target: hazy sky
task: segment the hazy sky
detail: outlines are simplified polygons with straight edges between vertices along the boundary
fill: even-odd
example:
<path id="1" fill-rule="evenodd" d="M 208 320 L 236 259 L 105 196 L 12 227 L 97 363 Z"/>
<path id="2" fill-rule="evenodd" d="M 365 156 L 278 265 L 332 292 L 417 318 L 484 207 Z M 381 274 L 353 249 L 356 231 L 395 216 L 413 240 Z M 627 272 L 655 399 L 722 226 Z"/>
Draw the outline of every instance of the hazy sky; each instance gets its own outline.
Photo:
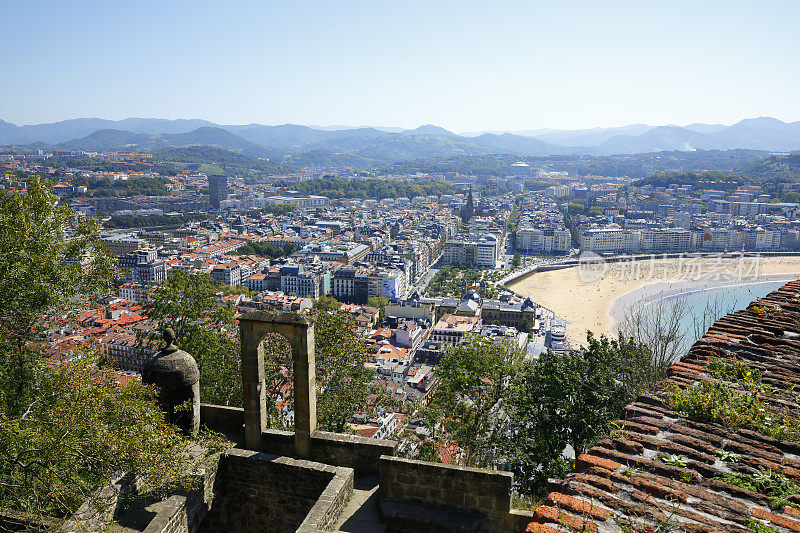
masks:
<path id="1" fill-rule="evenodd" d="M 743 118 L 768 115 L 787 121 L 800 120 L 800 1 L 569 1 L 351 1 L 346 0 L 265 2 L 144 0 L 128 1 L 3 1 L 0 40 L 0 118 L 20 125 L 90 116 L 114 119 L 129 117 L 202 118 L 220 123 L 383 125 L 413 127 L 430 122 L 456 131 L 594 127 L 643 122 L 656 125 L 701 122 L 733 123 Z"/>

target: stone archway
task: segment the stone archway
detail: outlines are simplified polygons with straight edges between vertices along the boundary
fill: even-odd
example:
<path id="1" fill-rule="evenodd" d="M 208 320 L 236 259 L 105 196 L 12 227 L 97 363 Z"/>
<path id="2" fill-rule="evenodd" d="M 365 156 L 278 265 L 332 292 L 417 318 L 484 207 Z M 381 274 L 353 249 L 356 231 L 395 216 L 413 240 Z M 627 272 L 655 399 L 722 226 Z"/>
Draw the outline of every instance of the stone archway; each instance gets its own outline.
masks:
<path id="1" fill-rule="evenodd" d="M 294 384 L 295 436 L 295 454 L 302 459 L 310 456 L 311 434 L 316 428 L 316 391 L 313 319 L 293 313 L 265 311 L 255 311 L 242 315 L 239 319 L 241 335 L 241 362 L 245 431 L 245 448 L 252 450 L 259 451 L 261 447 L 261 437 L 266 427 L 265 367 L 263 340 L 268 333 L 276 333 L 286 338 L 292 349 Z"/>

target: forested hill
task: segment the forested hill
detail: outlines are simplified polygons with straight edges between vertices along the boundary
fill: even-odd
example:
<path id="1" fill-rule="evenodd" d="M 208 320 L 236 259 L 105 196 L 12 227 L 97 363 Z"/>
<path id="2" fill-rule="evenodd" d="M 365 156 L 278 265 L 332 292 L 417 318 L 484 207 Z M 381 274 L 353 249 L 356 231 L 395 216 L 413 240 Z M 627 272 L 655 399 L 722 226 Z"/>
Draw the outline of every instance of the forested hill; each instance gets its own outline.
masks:
<path id="1" fill-rule="evenodd" d="M 189 147 L 158 150 L 154 152 L 154 156 L 157 160 L 171 163 L 181 167 L 210 174 L 217 174 L 222 173 L 232 176 L 249 176 L 263 174 L 279 174 L 287 171 L 289 167 L 266 160 L 247 156 L 236 152 L 208 146 L 189 146 Z M 211 165 L 218 168 L 209 168 Z M 218 173 L 217 169 L 223 171 Z"/>
<path id="2" fill-rule="evenodd" d="M 745 168 L 767 156 L 766 152 L 751 150 L 698 150 L 689 152 L 681 151 L 659 152 L 605 156 L 579 155 L 565 155 L 526 157 L 503 154 L 480 156 L 427 159 L 399 162 L 385 166 L 383 170 L 391 174 L 436 173 L 456 172 L 469 175 L 534 176 L 540 171 L 564 171 L 571 175 L 624 176 L 635 178 L 644 178 L 656 173 L 668 171 L 717 171 L 733 173 L 742 172 Z M 526 166 L 514 166 L 522 162 Z"/>
<path id="3" fill-rule="evenodd" d="M 765 159 L 756 162 L 748 166 L 744 171 L 746 177 L 758 180 L 773 180 L 777 179 L 787 181 L 793 181 L 800 180 L 800 152 L 786 155 L 773 155 Z"/>
<path id="4" fill-rule="evenodd" d="M 726 173 L 714 171 L 704 172 L 664 172 L 655 174 L 643 179 L 638 180 L 632 185 L 640 186 L 649 184 L 661 187 L 666 187 L 672 184 L 685 185 L 691 185 L 694 189 L 709 188 L 721 190 L 733 190 L 743 184 L 756 184 L 762 187 L 761 193 L 770 194 L 773 198 L 794 202 L 800 200 L 800 195 L 795 192 L 787 193 L 779 184 L 789 182 L 800 182 L 800 153 L 785 155 L 773 155 L 755 162 L 748 165 L 739 172 L 733 173 Z"/>
<path id="5" fill-rule="evenodd" d="M 355 181 L 349 181 L 333 178 L 323 178 L 304 181 L 293 184 L 282 184 L 292 187 L 302 193 L 325 196 L 331 198 L 374 198 L 381 199 L 385 198 L 406 197 L 411 198 L 417 196 L 452 194 L 458 192 L 451 183 L 438 180 L 415 181 L 399 180 L 370 179 Z"/>
<path id="6" fill-rule="evenodd" d="M 631 184 L 635 186 L 639 186 L 652 185 L 656 187 L 667 187 L 671 185 L 679 185 L 683 186 L 687 185 L 695 187 L 701 184 L 707 184 L 708 188 L 723 190 L 734 190 L 739 186 L 744 184 L 746 180 L 743 176 L 736 174 L 731 174 L 715 171 L 697 173 L 693 172 L 662 172 L 643 179 L 637 180 Z"/>

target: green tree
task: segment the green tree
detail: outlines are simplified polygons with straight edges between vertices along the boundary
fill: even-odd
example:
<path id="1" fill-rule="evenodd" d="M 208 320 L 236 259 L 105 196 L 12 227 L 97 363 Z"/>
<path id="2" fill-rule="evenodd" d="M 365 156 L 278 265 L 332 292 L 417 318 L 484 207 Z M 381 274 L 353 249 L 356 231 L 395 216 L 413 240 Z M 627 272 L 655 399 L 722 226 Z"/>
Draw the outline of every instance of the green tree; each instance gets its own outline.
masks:
<path id="1" fill-rule="evenodd" d="M 24 412 L 32 400 L 41 353 L 30 347 L 30 341 L 59 317 L 74 311 L 83 301 L 80 296 L 100 295 L 110 287 L 114 269 L 113 259 L 105 250 L 99 238 L 96 221 L 75 215 L 52 194 L 50 182 L 33 175 L 27 182 L 27 190 L 16 190 L 6 194 L 0 193 L 0 375 L 0 406 L 5 414 L 12 417 Z"/>
<path id="2" fill-rule="evenodd" d="M 270 204 L 261 209 L 261 212 L 265 214 L 282 215 L 299 209 L 299 205 L 296 203 L 276 203 L 274 204 Z"/>
<path id="3" fill-rule="evenodd" d="M 522 262 L 522 261 L 521 257 L 519 253 L 515 253 L 512 260 L 512 265 L 513 267 L 517 267 L 521 266 Z"/>
<path id="4" fill-rule="evenodd" d="M 43 353 L 28 342 L 93 296 L 105 292 L 113 278 L 113 260 L 104 252 L 94 221 L 74 216 L 67 207 L 58 205 L 48 182 L 34 176 L 27 181 L 27 188 L 0 195 L 0 329 L 0 507 L 18 510 L 34 521 L 48 516 L 67 517 L 96 490 L 124 472 L 142 477 L 152 491 L 168 491 L 185 482 L 198 457 L 189 453 L 190 443 L 179 435 L 177 428 L 167 424 L 155 401 L 154 389 L 137 382 L 118 387 L 111 374 L 94 366 L 98 354 L 90 353 L 77 361 L 50 366 L 42 364 Z"/>
<path id="5" fill-rule="evenodd" d="M 285 243 L 282 247 L 281 249 L 284 255 L 288 257 L 295 253 L 298 249 L 296 245 L 292 243 Z"/>
<path id="6" fill-rule="evenodd" d="M 388 297 L 379 296 L 368 297 L 367 306 L 378 308 L 379 312 L 378 317 L 379 322 L 383 322 L 385 318 L 385 307 L 388 303 Z"/>
<path id="7" fill-rule="evenodd" d="M 317 364 L 316 376 L 319 388 L 317 400 L 317 415 L 320 429 L 340 433 L 345 431 L 347 422 L 351 421 L 355 412 L 375 411 L 381 402 L 375 397 L 378 392 L 373 386 L 373 373 L 364 366 L 367 361 L 366 345 L 351 315 L 344 313 L 332 313 L 325 311 L 318 311 L 313 314 L 315 322 L 315 356 Z"/>
<path id="8" fill-rule="evenodd" d="M 42 372 L 37 397 L 22 417 L 0 417 L 0 505 L 19 511 L 34 521 L 47 517 L 69 517 L 85 500 L 99 505 L 101 501 L 93 502 L 93 492 L 124 472 L 137 475 L 147 484 L 149 493 L 164 495 L 181 486 L 190 487 L 193 482 L 189 477 L 203 457 L 190 453 L 190 442 L 182 438 L 177 427 L 167 423 L 155 402 L 154 389 L 135 381 L 120 387 L 114 383 L 113 376 L 85 360 L 56 366 Z M 222 445 L 223 440 L 202 438 L 204 444 Z"/>
<path id="9" fill-rule="evenodd" d="M 546 478 L 563 476 L 568 462 L 563 453 L 569 445 L 576 455 L 585 452 L 608 428 L 608 423 L 619 416 L 624 406 L 652 384 L 650 367 L 653 356 L 646 346 L 622 337 L 613 340 L 602 335 L 598 340 L 589 331 L 587 348 L 562 354 L 548 353 L 537 362 L 526 361 L 522 369 L 515 377 L 509 391 L 507 407 L 511 423 L 511 433 L 513 438 L 509 440 L 509 456 L 516 472 L 516 477 L 524 492 L 542 490 L 546 485 Z"/>
<path id="10" fill-rule="evenodd" d="M 235 251 L 240 254 L 255 255 L 275 259 L 293 254 L 297 251 L 297 247 L 291 243 L 286 243 L 282 246 L 277 246 L 271 243 L 253 242 L 240 247 Z"/>
<path id="11" fill-rule="evenodd" d="M 192 274 L 182 269 L 172 271 L 167 279 L 154 292 L 152 300 L 145 305 L 145 312 L 148 317 L 157 321 L 161 330 L 169 326 L 176 332 L 176 344 L 195 358 L 200 370 L 201 401 L 222 405 L 240 406 L 242 402 L 239 343 L 233 332 L 235 328 L 232 309 L 221 306 L 217 294 L 223 287 L 207 274 Z M 148 339 L 153 347 L 159 343 L 160 332 L 149 332 Z"/>
<path id="12" fill-rule="evenodd" d="M 267 420 L 270 427 L 281 429 L 286 429 L 283 417 L 278 405 L 279 400 L 285 402 L 287 410 L 293 410 L 293 368 L 292 349 L 287 339 L 281 335 L 272 333 L 266 335 L 262 341 L 265 359 L 265 390 L 267 398 Z"/>
<path id="13" fill-rule="evenodd" d="M 313 301 L 313 308 L 317 310 L 336 312 L 340 309 L 341 303 L 332 297 L 324 295 Z"/>
<path id="14" fill-rule="evenodd" d="M 568 211 L 570 215 L 583 213 L 585 211 L 585 207 L 584 204 L 570 202 L 568 205 Z"/>
<path id="15" fill-rule="evenodd" d="M 515 374 L 524 356 L 512 339 L 491 337 L 469 334 L 458 344 L 447 349 L 436 368 L 439 382 L 426 413 L 429 427 L 436 428 L 436 435 L 440 442 L 451 442 L 463 451 L 463 460 L 466 465 L 484 467 L 495 465 L 502 461 L 503 444 L 507 439 L 507 421 L 503 405 L 510 380 Z"/>
<path id="16" fill-rule="evenodd" d="M 792 203 L 796 203 L 800 202 L 800 192 L 792 191 L 790 191 L 783 195 L 782 201 L 785 202 Z"/>

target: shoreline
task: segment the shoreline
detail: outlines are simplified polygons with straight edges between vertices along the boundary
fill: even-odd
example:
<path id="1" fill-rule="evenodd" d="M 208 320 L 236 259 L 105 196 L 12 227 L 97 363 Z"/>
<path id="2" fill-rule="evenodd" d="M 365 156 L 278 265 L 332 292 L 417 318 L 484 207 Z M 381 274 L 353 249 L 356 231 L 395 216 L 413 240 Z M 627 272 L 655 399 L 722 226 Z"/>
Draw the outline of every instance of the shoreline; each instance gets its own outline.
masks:
<path id="1" fill-rule="evenodd" d="M 741 281 L 723 280 L 710 282 L 702 280 L 690 280 L 672 283 L 666 282 L 655 282 L 651 284 L 618 296 L 613 300 L 608 312 L 612 330 L 607 333 L 614 332 L 623 319 L 625 311 L 631 307 L 635 302 L 639 302 L 643 305 L 648 305 L 659 301 L 675 299 L 690 296 L 708 291 L 712 292 L 729 287 L 737 288 L 741 287 L 756 286 L 780 282 L 784 283 L 795 280 L 798 276 L 788 276 L 784 274 L 768 274 Z M 658 288 L 664 285 L 668 286 L 659 290 Z"/>
<path id="2" fill-rule="evenodd" d="M 688 271 L 689 262 L 678 258 L 664 260 L 658 264 L 654 271 L 647 272 L 648 263 L 641 263 L 644 268 L 630 276 L 630 266 L 622 263 L 610 263 L 601 275 L 587 279 L 586 270 L 581 271 L 581 266 L 573 266 L 561 269 L 536 272 L 515 283 L 511 284 L 510 288 L 524 297 L 529 297 L 540 305 L 551 310 L 566 321 L 568 337 L 582 345 L 585 341 L 585 331 L 590 330 L 596 333 L 613 334 L 622 309 L 633 302 L 645 299 L 672 298 L 705 290 L 714 290 L 728 286 L 757 286 L 764 283 L 800 279 L 800 256 L 764 256 L 753 260 L 758 262 L 755 269 L 742 276 L 736 275 L 737 262 L 733 259 L 722 262 L 716 258 L 693 259 L 691 265 L 700 275 Z"/>

